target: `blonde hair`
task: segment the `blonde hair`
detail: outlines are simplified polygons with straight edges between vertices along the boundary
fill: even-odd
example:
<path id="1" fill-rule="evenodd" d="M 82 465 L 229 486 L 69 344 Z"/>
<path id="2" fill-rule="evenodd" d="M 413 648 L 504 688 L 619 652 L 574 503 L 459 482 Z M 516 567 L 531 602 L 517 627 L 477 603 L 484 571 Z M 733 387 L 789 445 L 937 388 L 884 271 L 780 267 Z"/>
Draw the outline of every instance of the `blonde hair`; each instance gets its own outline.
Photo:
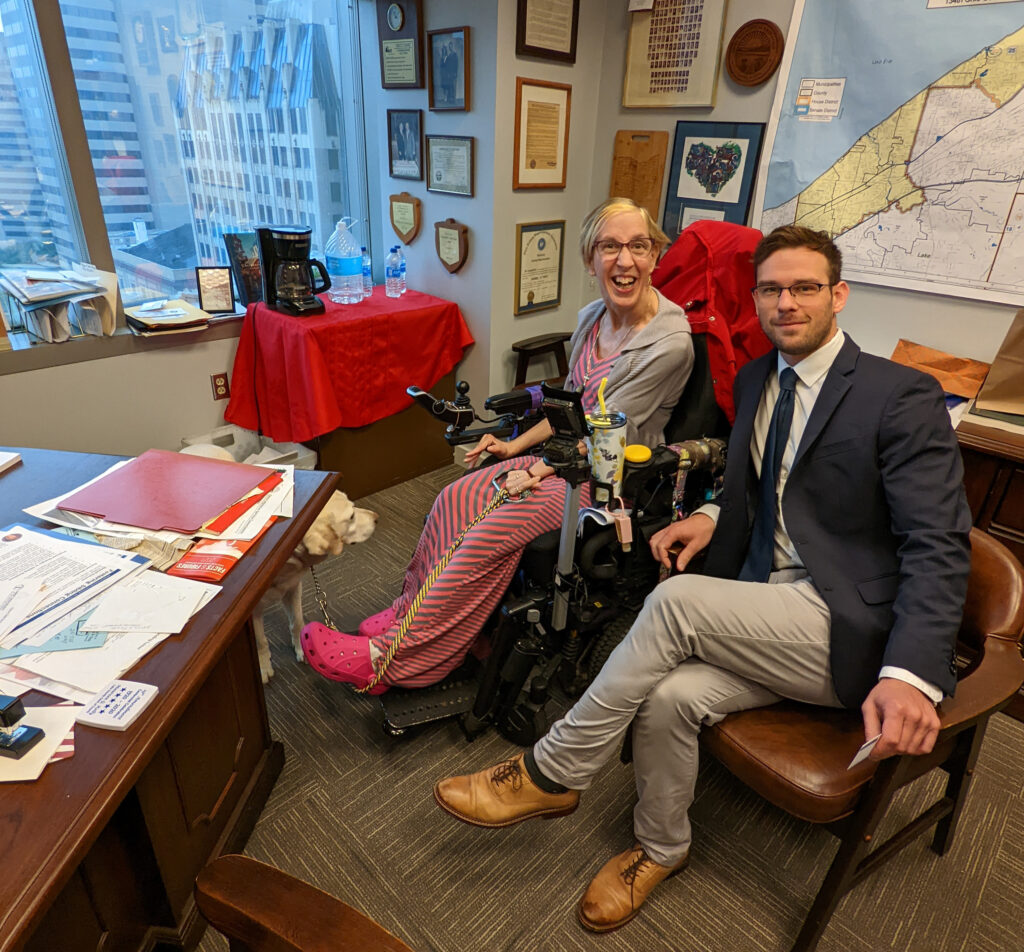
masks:
<path id="1" fill-rule="evenodd" d="M 594 244 L 602 227 L 610 218 L 623 213 L 638 212 L 643 217 L 648 234 L 654 244 L 654 258 L 657 259 L 670 242 L 669 238 L 663 231 L 645 207 L 639 205 L 631 199 L 622 197 L 613 197 L 600 204 L 585 217 L 581 226 L 579 244 L 580 253 L 585 266 L 589 268 Z"/>

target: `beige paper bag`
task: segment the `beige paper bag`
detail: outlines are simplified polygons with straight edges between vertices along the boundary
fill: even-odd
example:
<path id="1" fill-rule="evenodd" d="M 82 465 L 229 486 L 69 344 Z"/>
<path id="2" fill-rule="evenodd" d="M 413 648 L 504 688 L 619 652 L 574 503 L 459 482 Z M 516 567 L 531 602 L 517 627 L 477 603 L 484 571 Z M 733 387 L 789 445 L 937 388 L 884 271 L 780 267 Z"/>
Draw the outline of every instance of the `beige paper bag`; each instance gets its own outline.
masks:
<path id="1" fill-rule="evenodd" d="M 989 365 L 983 362 L 967 358 L 960 358 L 938 350 L 900 338 L 891 357 L 894 362 L 920 370 L 936 378 L 945 392 L 969 399 L 977 394 L 989 370 Z"/>
<path id="2" fill-rule="evenodd" d="M 1024 309 L 1020 309 L 1016 314 L 993 362 L 975 404 L 978 409 L 1014 414 L 1024 414 Z"/>

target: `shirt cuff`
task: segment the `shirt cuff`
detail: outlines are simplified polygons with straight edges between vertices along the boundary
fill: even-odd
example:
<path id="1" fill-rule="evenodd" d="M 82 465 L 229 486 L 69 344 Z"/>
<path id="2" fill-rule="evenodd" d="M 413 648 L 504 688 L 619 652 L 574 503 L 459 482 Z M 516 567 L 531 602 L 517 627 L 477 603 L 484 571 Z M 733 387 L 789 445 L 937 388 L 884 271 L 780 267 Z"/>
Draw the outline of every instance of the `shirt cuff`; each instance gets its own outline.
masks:
<path id="1" fill-rule="evenodd" d="M 933 684 L 922 679 L 908 670 L 893 666 L 887 665 L 882 667 L 878 679 L 889 678 L 901 680 L 915 687 L 927 696 L 933 703 L 939 704 L 943 697 L 943 691 Z"/>
<path id="2" fill-rule="evenodd" d="M 707 516 L 712 519 L 716 526 L 720 512 L 720 506 L 716 504 L 710 503 L 701 506 L 690 515 L 702 514 Z"/>

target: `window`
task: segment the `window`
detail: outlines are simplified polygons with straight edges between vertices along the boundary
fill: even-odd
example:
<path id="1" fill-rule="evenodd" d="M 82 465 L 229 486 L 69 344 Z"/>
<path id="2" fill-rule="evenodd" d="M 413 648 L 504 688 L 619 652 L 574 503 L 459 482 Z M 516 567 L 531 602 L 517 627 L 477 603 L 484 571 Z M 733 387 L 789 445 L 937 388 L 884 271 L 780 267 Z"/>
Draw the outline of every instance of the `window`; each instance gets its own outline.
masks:
<path id="1" fill-rule="evenodd" d="M 350 157 L 363 149 L 358 109 L 357 15 L 345 0 L 323 0 L 315 4 L 267 4 L 266 0 L 172 0 L 154 6 L 149 0 L 60 0 L 61 21 L 37 23 L 33 0 L 0 0 L 0 263 L 66 264 L 90 258 L 100 266 L 112 259 L 126 306 L 148 298 L 174 296 L 194 288 L 194 267 L 228 263 L 221 234 L 265 224 L 311 223 L 314 245 L 320 245 L 343 213 L 365 217 L 366 187 L 346 171 L 358 166 Z M 86 142 L 75 141 L 74 123 L 52 122 L 38 29 L 61 32 L 66 40 Z M 324 148 L 339 156 L 340 175 L 327 184 L 297 191 L 301 199 L 288 201 L 296 173 L 302 154 Z M 76 161 L 87 154 L 99 193 L 102 221 L 80 216 L 71 184 Z M 337 133 L 313 139 L 307 129 L 330 129 Z M 51 76 L 58 97 L 68 92 Z"/>

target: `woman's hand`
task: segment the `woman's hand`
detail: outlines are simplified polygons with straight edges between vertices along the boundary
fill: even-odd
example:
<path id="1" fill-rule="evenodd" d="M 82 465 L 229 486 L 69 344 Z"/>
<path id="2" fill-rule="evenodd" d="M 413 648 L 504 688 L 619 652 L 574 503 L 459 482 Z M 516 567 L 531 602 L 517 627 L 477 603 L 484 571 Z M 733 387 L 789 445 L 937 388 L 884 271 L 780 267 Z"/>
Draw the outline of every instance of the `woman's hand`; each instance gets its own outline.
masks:
<path id="1" fill-rule="evenodd" d="M 530 470 L 514 469 L 507 472 L 505 480 L 504 487 L 512 496 L 517 496 L 537 486 L 540 482 L 542 477 L 533 475 Z"/>
<path id="2" fill-rule="evenodd" d="M 512 447 L 511 443 L 499 439 L 491 434 L 486 434 L 481 439 L 478 444 L 466 453 L 465 460 L 467 464 L 474 464 L 478 462 L 481 455 L 486 452 L 501 460 L 505 460 L 516 454 L 516 450 Z"/>

